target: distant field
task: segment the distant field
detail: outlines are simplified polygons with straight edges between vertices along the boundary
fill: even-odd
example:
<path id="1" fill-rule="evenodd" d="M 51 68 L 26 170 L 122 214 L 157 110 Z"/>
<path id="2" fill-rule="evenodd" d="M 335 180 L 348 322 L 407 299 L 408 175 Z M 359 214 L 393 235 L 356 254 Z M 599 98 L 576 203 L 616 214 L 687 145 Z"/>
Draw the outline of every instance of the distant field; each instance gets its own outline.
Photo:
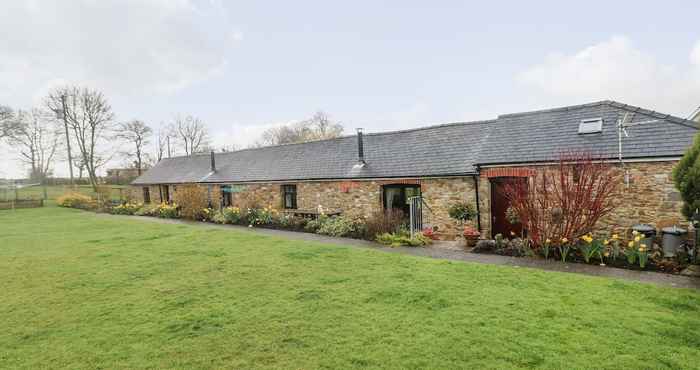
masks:
<path id="1" fill-rule="evenodd" d="M 16 193 L 14 190 L 0 189 L 0 201 L 16 199 L 44 199 L 44 187 L 40 186 L 35 186 L 33 187 L 18 189 Z M 63 194 L 70 192 L 77 192 L 88 195 L 94 195 L 95 193 L 90 185 L 65 186 L 61 185 L 55 186 L 46 186 L 46 200 L 54 200 Z M 124 189 L 128 186 L 122 185 L 104 185 L 111 188 L 111 195 L 112 199 L 118 200 L 120 196 L 120 189 Z"/>

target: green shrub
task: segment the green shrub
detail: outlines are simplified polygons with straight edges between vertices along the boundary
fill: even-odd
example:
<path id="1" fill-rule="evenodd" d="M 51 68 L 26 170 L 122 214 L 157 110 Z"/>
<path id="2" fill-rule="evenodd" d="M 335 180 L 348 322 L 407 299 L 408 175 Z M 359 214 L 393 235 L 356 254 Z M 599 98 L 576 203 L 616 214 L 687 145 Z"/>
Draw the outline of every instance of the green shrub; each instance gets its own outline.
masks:
<path id="1" fill-rule="evenodd" d="M 179 218 L 179 206 L 176 204 L 170 204 L 162 203 L 158 206 L 156 215 L 161 218 Z"/>
<path id="2" fill-rule="evenodd" d="M 476 215 L 476 210 L 473 204 L 464 202 L 460 202 L 452 205 L 448 210 L 448 215 L 452 218 L 462 223 L 470 220 L 474 219 Z"/>
<path id="3" fill-rule="evenodd" d="M 118 215 L 133 215 L 141 209 L 143 205 L 139 203 L 128 202 L 115 206 L 110 209 L 110 213 Z"/>
<path id="4" fill-rule="evenodd" d="M 62 207 L 84 209 L 86 210 L 91 209 L 95 209 L 97 206 L 97 202 L 90 197 L 86 195 L 78 193 L 68 193 L 62 195 L 57 198 L 57 205 Z"/>
<path id="5" fill-rule="evenodd" d="M 221 212 L 224 222 L 221 223 L 235 224 L 239 224 L 243 218 L 243 215 L 240 208 L 236 207 L 226 207 Z"/>
<path id="6" fill-rule="evenodd" d="M 329 217 L 325 215 L 320 215 L 315 219 L 311 219 L 313 220 L 308 221 L 304 228 L 305 231 L 313 233 L 317 233 L 318 231 L 328 219 Z"/>
<path id="7" fill-rule="evenodd" d="M 223 212 L 218 212 L 214 214 L 211 219 L 212 222 L 220 224 L 224 224 L 228 223 L 226 218 Z"/>
<path id="8" fill-rule="evenodd" d="M 214 210 L 214 209 L 208 207 L 202 209 L 199 214 L 199 220 L 203 221 L 204 222 L 212 222 L 215 215 L 219 213 Z"/>
<path id="9" fill-rule="evenodd" d="M 139 216 L 151 216 L 153 217 L 158 216 L 159 210 L 159 206 L 157 205 L 145 205 L 142 207 L 134 213 L 134 215 Z"/>
<path id="10" fill-rule="evenodd" d="M 249 225 L 258 226 L 266 225 L 270 225 L 274 224 L 278 215 L 278 211 L 273 208 L 269 207 L 263 208 L 251 208 L 247 210 L 246 218 Z"/>
<path id="11" fill-rule="evenodd" d="M 304 229 L 308 222 L 306 218 L 289 215 L 281 215 L 278 220 L 278 224 L 280 228 L 292 230 L 304 230 Z"/>
<path id="12" fill-rule="evenodd" d="M 325 218 L 316 231 L 318 234 L 336 237 L 346 237 L 359 235 L 363 229 L 364 224 L 358 220 L 354 220 L 341 216 L 333 216 L 335 217 Z"/>
<path id="13" fill-rule="evenodd" d="M 398 232 L 396 233 L 384 233 L 377 236 L 376 241 L 382 244 L 394 247 L 403 246 L 411 246 L 413 247 L 429 245 L 432 241 L 428 238 L 419 233 L 417 233 L 412 239 L 409 233 L 405 232 Z"/>
<path id="14" fill-rule="evenodd" d="M 673 177 L 676 187 L 679 191 L 684 202 L 682 213 L 690 220 L 696 209 L 700 209 L 700 134 L 695 139 L 693 144 L 684 155 L 673 170 Z"/>

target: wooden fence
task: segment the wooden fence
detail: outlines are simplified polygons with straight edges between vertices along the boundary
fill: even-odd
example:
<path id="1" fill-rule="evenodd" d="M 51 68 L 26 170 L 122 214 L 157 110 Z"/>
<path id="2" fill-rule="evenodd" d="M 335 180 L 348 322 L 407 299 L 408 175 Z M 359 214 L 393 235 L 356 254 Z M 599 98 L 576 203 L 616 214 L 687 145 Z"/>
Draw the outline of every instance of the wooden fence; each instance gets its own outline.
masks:
<path id="1" fill-rule="evenodd" d="M 17 199 L 19 200 L 0 201 L 0 210 L 8 210 L 22 208 L 36 208 L 43 207 L 43 199 Z"/>

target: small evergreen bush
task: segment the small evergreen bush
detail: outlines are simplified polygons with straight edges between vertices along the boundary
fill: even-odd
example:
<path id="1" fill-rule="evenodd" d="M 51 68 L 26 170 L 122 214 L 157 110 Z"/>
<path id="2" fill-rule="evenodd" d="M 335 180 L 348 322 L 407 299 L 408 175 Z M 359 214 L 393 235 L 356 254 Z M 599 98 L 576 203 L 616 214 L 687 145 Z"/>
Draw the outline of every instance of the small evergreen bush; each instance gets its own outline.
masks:
<path id="1" fill-rule="evenodd" d="M 349 219 L 342 216 L 333 216 L 335 217 L 325 218 L 315 233 L 335 237 L 348 237 L 360 235 L 364 225 L 364 224 L 356 220 Z"/>
<path id="2" fill-rule="evenodd" d="M 700 134 L 695 139 L 693 144 L 687 151 L 674 169 L 673 173 L 673 177 L 676 187 L 679 191 L 684 202 L 682 211 L 685 217 L 691 219 L 696 209 L 700 209 Z"/>

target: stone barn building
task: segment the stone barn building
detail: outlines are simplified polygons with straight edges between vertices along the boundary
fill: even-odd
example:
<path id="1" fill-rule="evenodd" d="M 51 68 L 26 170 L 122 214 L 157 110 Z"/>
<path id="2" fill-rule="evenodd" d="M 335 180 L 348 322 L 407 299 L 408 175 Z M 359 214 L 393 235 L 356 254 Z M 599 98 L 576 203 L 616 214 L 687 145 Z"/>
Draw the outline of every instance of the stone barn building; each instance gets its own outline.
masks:
<path id="1" fill-rule="evenodd" d="M 166 158 L 132 182 L 133 195 L 145 202 L 177 202 L 177 187 L 189 184 L 206 186 L 213 206 L 270 207 L 293 213 L 316 210 L 320 207 L 329 212 L 360 217 L 388 209 L 399 209 L 408 213 L 407 198 L 421 194 L 426 205 L 423 209 L 425 222 L 438 228 L 439 234 L 448 237 L 457 231 L 457 226 L 446 212 L 452 204 L 462 201 L 474 204 L 479 215 L 473 223 L 486 236 L 510 232 L 515 227 L 506 221 L 505 212 L 509 205 L 501 191 L 505 182 L 516 177 L 527 177 L 540 168 L 549 165 L 564 151 L 589 151 L 623 167 L 628 175 L 619 195 L 620 207 L 602 222 L 601 229 L 618 226 L 623 228 L 638 223 L 662 224 L 684 223 L 681 213 L 682 202 L 672 180 L 672 169 L 691 144 L 698 129 L 696 122 L 612 101 L 601 102 L 537 111 L 502 115 L 492 120 L 454 123 L 400 131 L 365 134 L 304 143 L 273 146 L 222 153 Z"/>

